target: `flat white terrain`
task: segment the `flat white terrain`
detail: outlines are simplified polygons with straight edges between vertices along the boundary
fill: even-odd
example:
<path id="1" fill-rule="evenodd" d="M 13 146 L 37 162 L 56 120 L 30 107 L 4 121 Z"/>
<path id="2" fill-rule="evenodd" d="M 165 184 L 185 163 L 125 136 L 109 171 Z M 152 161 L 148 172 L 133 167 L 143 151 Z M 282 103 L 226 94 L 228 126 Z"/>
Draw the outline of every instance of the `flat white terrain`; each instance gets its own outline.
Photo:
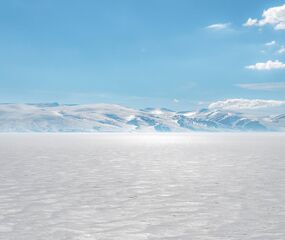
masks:
<path id="1" fill-rule="evenodd" d="M 190 134 L 0 134 L 0 240 L 142 240 L 146 239 L 201 240 L 285 240 L 285 134 L 271 133 L 239 133 L 233 134 L 209 133 Z"/>

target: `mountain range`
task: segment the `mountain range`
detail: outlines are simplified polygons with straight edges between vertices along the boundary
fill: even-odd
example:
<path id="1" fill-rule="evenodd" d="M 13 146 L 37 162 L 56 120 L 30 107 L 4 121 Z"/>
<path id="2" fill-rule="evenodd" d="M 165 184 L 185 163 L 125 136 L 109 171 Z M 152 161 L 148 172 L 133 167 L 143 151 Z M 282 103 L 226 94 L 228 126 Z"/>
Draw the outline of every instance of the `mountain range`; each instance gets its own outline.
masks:
<path id="1" fill-rule="evenodd" d="M 215 132 L 224 131 L 285 131 L 285 114 L 275 115 L 266 115 L 262 116 L 234 111 L 229 111 L 218 109 L 211 109 L 205 108 L 195 111 L 174 111 L 164 108 L 155 108 L 135 109 L 113 104 L 86 104 L 82 105 L 72 104 L 45 103 L 41 104 L 18 104 L 6 103 L 0 105 L 0 132 L 174 132 L 207 131 Z"/>

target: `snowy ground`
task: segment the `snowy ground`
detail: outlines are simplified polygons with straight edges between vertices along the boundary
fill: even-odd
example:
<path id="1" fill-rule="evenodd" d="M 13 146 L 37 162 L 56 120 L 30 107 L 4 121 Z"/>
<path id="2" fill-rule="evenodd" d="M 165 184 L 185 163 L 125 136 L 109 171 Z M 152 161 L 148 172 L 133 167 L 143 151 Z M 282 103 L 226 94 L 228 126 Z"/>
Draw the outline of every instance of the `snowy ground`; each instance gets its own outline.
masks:
<path id="1" fill-rule="evenodd" d="M 266 240 L 285 240 L 285 134 L 205 134 L 0 134 L 0 240 L 116 240 L 171 239 L 200 240 L 243 240 L 247 239 Z"/>

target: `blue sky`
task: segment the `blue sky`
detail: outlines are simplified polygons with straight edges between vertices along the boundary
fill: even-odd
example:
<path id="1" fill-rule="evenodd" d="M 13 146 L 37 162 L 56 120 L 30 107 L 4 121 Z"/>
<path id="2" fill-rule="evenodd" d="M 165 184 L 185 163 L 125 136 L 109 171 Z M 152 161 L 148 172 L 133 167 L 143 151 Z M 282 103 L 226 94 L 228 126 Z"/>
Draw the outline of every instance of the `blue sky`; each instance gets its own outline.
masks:
<path id="1" fill-rule="evenodd" d="M 285 1 L 257 0 L 216 0 L 142 0 L 82 0 L 50 0 L 46 1 L 32 0 L 9 0 L 0 2 L 0 102 L 39 102 L 90 103 L 99 102 L 123 104 L 134 107 L 158 106 L 179 109 L 187 109 L 219 100 L 234 98 L 285 100 L 285 54 L 282 50 L 285 45 L 285 12 L 282 7 Z M 273 21 L 269 16 L 277 11 L 279 19 Z M 268 14 L 264 17 L 262 12 L 269 9 Z"/>

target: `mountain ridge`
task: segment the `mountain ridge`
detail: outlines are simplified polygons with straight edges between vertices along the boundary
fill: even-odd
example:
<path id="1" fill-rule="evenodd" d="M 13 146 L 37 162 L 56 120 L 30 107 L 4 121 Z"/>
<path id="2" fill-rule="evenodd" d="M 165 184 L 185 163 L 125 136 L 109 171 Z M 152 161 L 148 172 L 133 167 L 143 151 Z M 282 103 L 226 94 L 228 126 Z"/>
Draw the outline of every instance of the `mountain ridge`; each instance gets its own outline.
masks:
<path id="1" fill-rule="evenodd" d="M 274 116 L 266 115 L 262 117 L 235 111 L 229 111 L 218 109 L 211 109 L 205 108 L 195 111 L 175 111 L 165 108 L 154 108 L 136 109 L 114 104 L 106 104 L 102 103 L 92 104 L 69 104 L 47 103 L 23 103 L 19 104 L 11 103 L 0 103 L 0 132 L 179 132 L 202 131 L 216 132 L 227 131 L 285 131 L 285 114 L 281 114 Z"/>

